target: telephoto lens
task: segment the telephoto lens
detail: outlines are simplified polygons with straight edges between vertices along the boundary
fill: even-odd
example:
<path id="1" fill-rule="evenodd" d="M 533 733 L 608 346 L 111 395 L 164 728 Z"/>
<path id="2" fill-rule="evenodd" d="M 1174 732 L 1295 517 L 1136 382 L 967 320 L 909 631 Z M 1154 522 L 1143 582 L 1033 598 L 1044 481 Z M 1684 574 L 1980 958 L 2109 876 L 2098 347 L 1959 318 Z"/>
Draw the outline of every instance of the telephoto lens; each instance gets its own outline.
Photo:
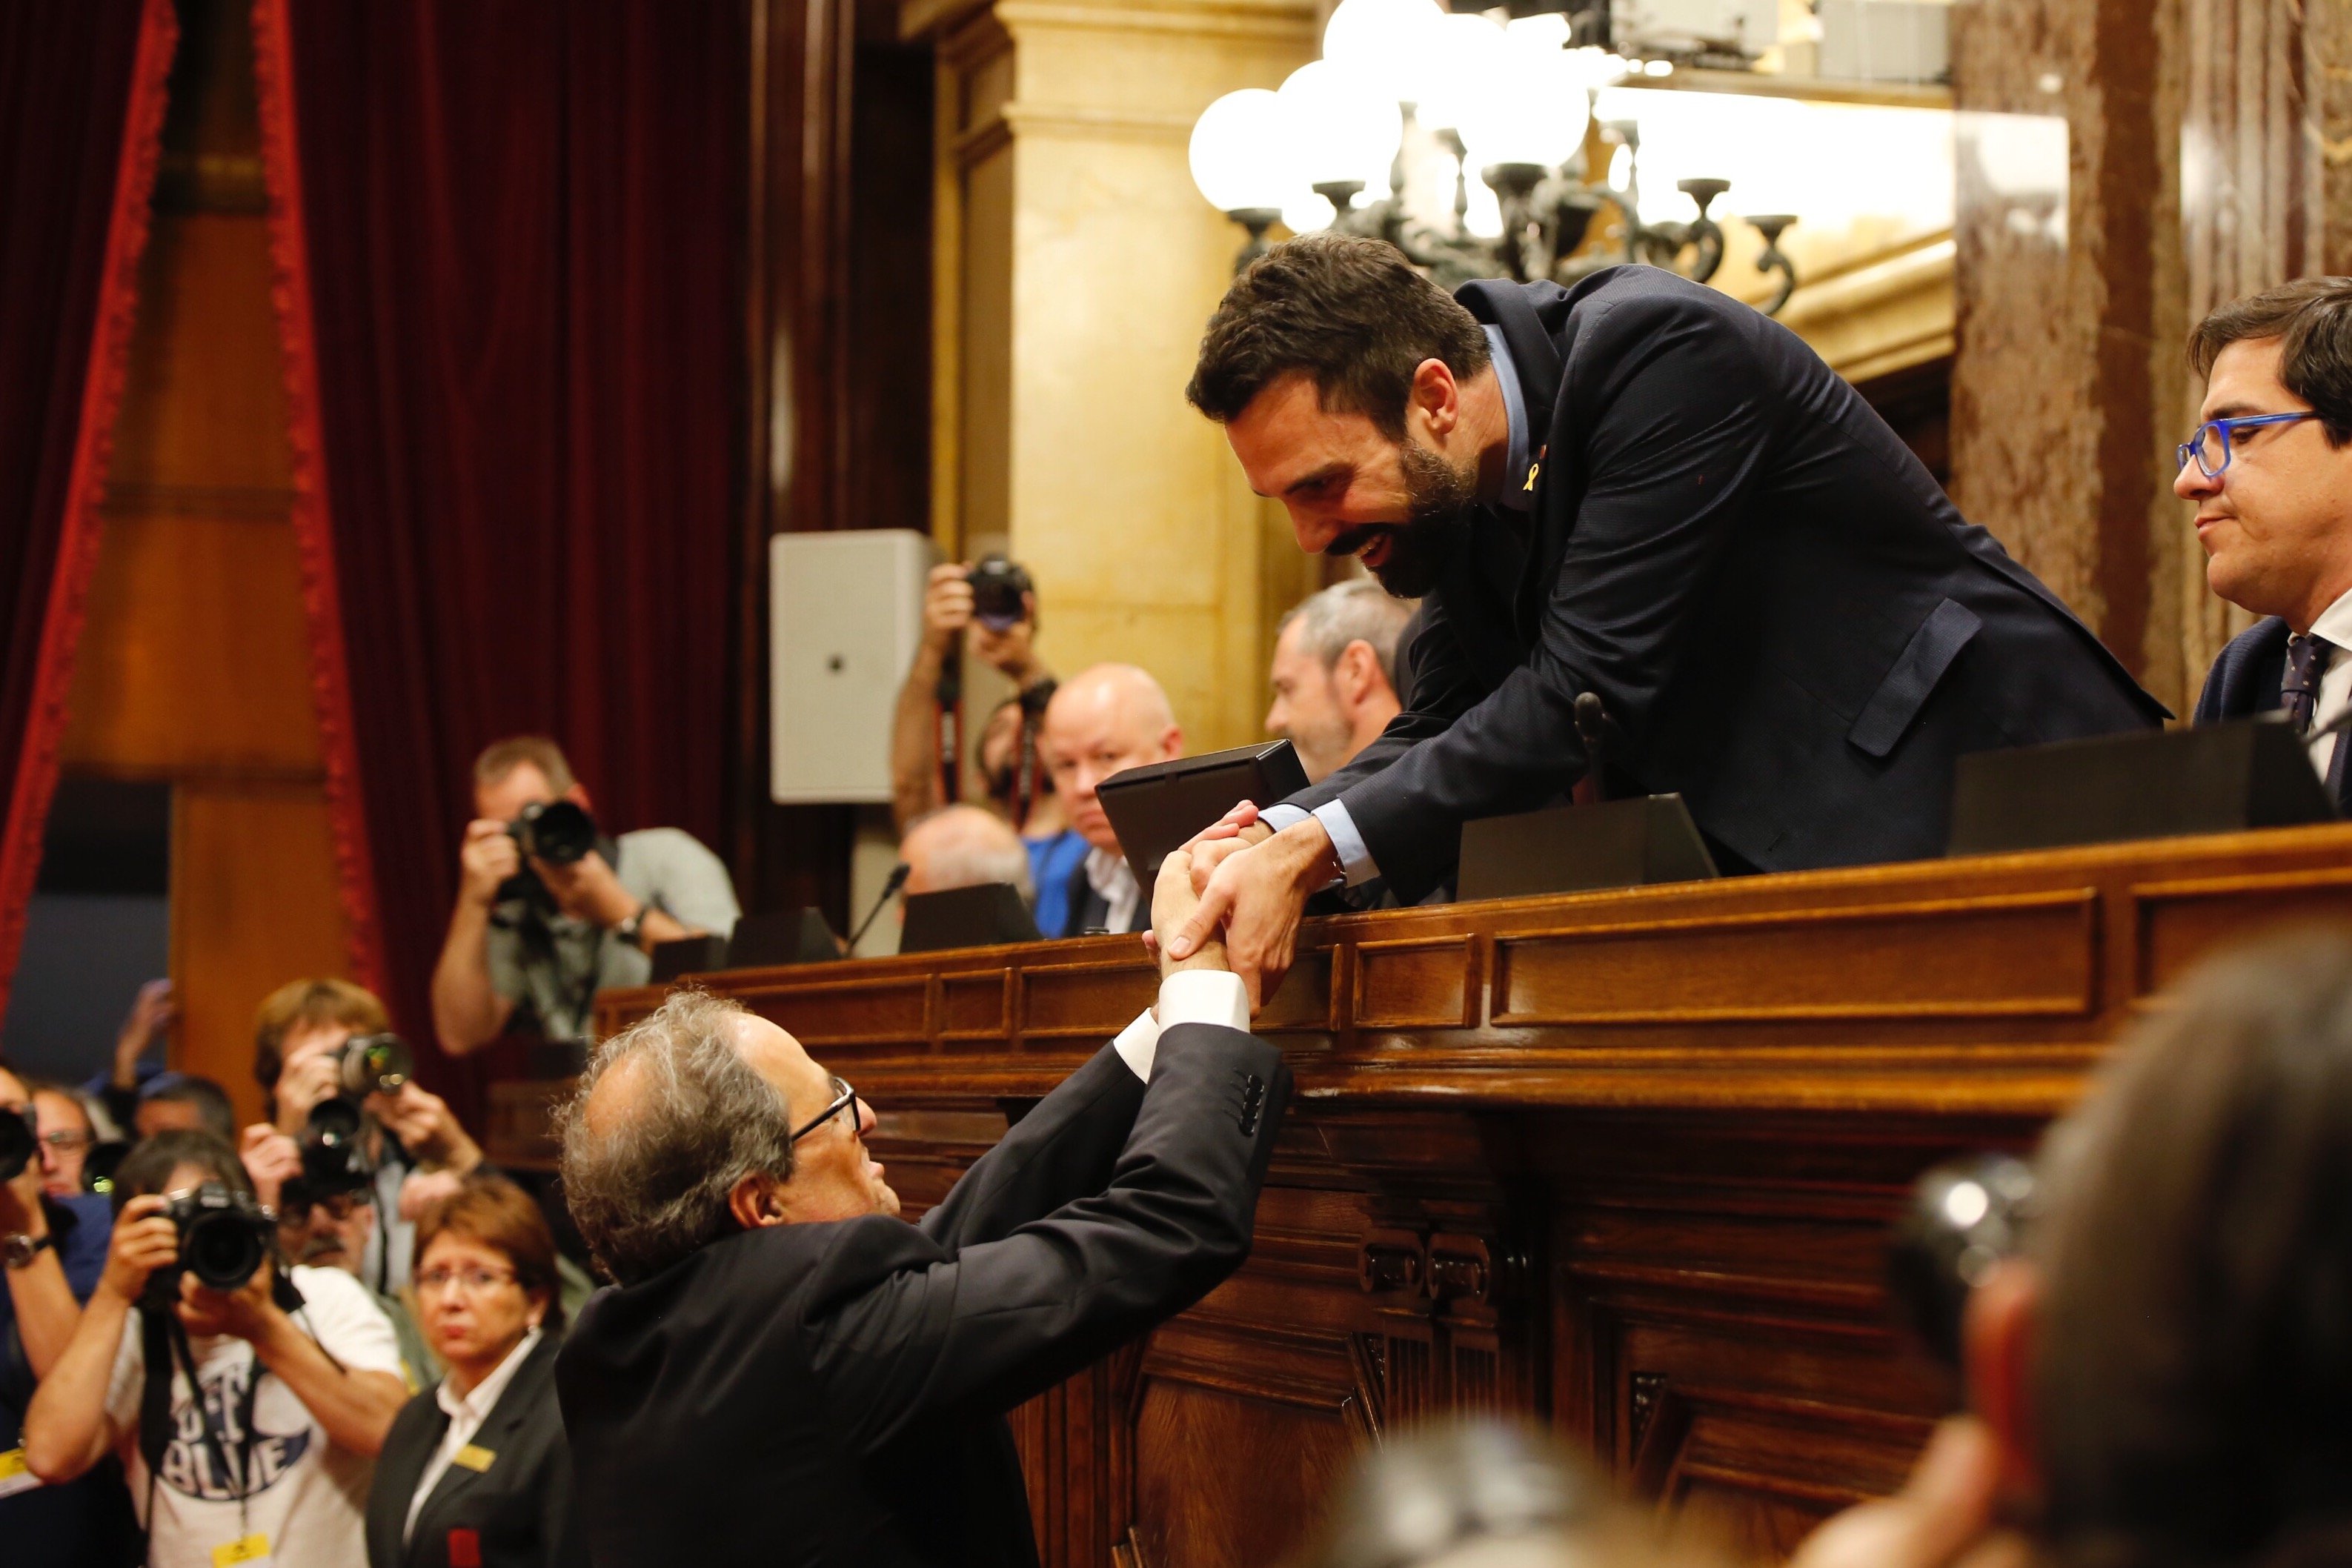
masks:
<path id="1" fill-rule="evenodd" d="M 1890 1298 L 1899 1320 L 1942 1364 L 1957 1370 L 1961 1363 L 1961 1326 L 1969 1296 L 2000 1261 L 2017 1253 L 2034 1208 L 2036 1180 L 2032 1166 L 2011 1154 L 1988 1153 L 1938 1165 L 1920 1177 L 1890 1239 L 1887 1277 Z"/>
<path id="2" fill-rule="evenodd" d="M 254 1277 L 268 1256 L 275 1233 L 275 1220 L 252 1198 L 214 1181 L 173 1199 L 168 1211 L 180 1234 L 179 1267 L 206 1288 L 225 1291 L 241 1289 Z"/>
<path id="3" fill-rule="evenodd" d="M 34 1110 L 27 1106 L 12 1110 L 0 1109 L 0 1182 L 12 1181 L 25 1171 L 33 1161 L 39 1144 Z"/>
<path id="4" fill-rule="evenodd" d="M 364 1146 L 363 1120 L 358 1104 L 340 1097 L 322 1101 L 310 1111 L 299 1143 L 303 1177 L 312 1194 L 322 1196 L 366 1190 L 373 1181 L 373 1169 Z"/>
<path id="5" fill-rule="evenodd" d="M 353 1036 L 343 1045 L 340 1066 L 340 1086 L 345 1094 L 361 1097 L 376 1092 L 392 1093 L 408 1082 L 413 1073 L 413 1055 L 403 1040 L 393 1033 Z"/>
<path id="6" fill-rule="evenodd" d="M 597 831 L 593 816 L 583 807 L 572 801 L 559 800 L 526 805 L 508 828 L 524 855 L 554 865 L 573 865 L 595 848 Z"/>

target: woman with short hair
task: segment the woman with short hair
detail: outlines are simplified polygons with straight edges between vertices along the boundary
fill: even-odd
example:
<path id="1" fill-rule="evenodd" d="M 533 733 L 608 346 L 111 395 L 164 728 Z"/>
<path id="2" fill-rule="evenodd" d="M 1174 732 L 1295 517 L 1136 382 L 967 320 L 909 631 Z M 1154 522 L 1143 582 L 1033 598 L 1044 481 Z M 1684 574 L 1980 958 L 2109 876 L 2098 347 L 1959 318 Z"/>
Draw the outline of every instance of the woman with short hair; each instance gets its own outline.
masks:
<path id="1" fill-rule="evenodd" d="M 573 1520 L 572 1472 L 552 1374 L 562 1326 L 554 1239 L 535 1201 L 503 1176 L 478 1173 L 425 1214 L 417 1226 L 413 1281 L 419 1328 L 446 1371 L 441 1382 L 415 1397 L 397 1415 L 378 1463 L 366 1518 L 370 1568 L 532 1568 L 587 1562 Z"/>

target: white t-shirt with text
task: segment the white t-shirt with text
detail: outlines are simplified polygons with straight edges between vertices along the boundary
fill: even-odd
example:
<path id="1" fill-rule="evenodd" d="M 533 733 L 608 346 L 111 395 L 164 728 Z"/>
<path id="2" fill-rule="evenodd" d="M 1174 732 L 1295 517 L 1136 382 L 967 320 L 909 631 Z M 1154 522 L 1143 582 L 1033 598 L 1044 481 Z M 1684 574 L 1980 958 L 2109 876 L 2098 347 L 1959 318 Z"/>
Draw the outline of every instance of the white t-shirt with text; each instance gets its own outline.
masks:
<path id="1" fill-rule="evenodd" d="M 364 1510 L 374 1461 L 335 1446 L 294 1391 L 264 1369 L 253 1395 L 250 1436 L 236 1428 L 257 1363 L 248 1342 L 225 1335 L 191 1342 L 204 1405 L 235 1467 L 241 1452 L 247 1478 L 242 1510 L 231 1471 L 224 1472 L 183 1372 L 173 1373 L 172 1431 L 152 1492 L 156 1518 L 145 1520 L 151 1490 L 144 1458 L 134 1451 L 127 1467 L 135 1505 L 150 1529 L 152 1568 L 214 1568 L 218 1549 L 258 1537 L 266 1542 L 267 1562 L 286 1568 L 364 1563 Z M 393 1325 L 356 1279 L 339 1269 L 295 1267 L 289 1276 L 307 1303 L 293 1317 L 345 1369 L 403 1374 Z M 145 1373 L 140 1314 L 132 1313 L 118 1352 L 109 1393 L 109 1411 L 121 1430 L 136 1434 Z"/>

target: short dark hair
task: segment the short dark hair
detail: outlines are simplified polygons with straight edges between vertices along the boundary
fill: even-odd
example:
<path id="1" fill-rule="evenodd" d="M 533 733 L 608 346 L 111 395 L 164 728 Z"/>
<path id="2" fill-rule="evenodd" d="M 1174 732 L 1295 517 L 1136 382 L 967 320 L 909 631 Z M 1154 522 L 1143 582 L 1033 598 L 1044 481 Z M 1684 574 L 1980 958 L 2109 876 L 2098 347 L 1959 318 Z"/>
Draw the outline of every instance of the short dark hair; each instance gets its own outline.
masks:
<path id="1" fill-rule="evenodd" d="M 254 1071 L 257 1081 L 270 1096 L 274 1115 L 274 1089 L 284 1068 L 283 1047 L 286 1037 L 297 1030 L 342 1026 L 356 1035 L 384 1033 L 392 1027 L 383 1003 L 365 988 L 340 977 L 321 977 L 290 981 L 266 996 L 257 1014 Z"/>
<path id="2" fill-rule="evenodd" d="M 1237 277 L 1207 324 L 1186 396 L 1196 408 L 1219 424 L 1232 421 L 1267 386 L 1291 373 L 1312 375 L 1322 407 L 1366 414 L 1391 439 L 1401 439 L 1414 372 L 1423 362 L 1438 358 L 1460 379 L 1486 367 L 1491 357 L 1484 330 L 1468 310 L 1412 268 L 1401 252 L 1385 241 L 1321 231 L 1276 245 Z"/>
<path id="3" fill-rule="evenodd" d="M 494 785 L 520 765 L 530 765 L 540 772 L 551 789 L 560 795 L 571 789 L 577 780 L 562 748 L 554 740 L 544 736 L 527 735 L 512 737 L 492 743 L 477 757 L 473 777 L 477 786 Z"/>
<path id="4" fill-rule="evenodd" d="M 2192 330 L 2188 343 L 2189 359 L 2200 376 L 2209 376 L 2221 351 L 2238 341 L 2281 340 L 2280 381 L 2317 413 L 2330 446 L 2341 447 L 2352 440 L 2352 277 L 2317 277 L 2297 279 L 2218 307 Z"/>
<path id="5" fill-rule="evenodd" d="M 205 1130 L 180 1129 L 160 1132 L 137 1143 L 124 1157 L 115 1174 L 111 1203 L 117 1215 L 131 1197 L 163 1192 L 173 1170 L 184 1163 L 196 1165 L 234 1192 L 250 1197 L 256 1195 L 252 1182 L 232 1143 Z"/>
<path id="6" fill-rule="evenodd" d="M 207 1132 L 233 1144 L 236 1136 L 236 1120 L 233 1103 L 222 1086 L 206 1077 L 173 1072 L 158 1076 L 139 1094 L 139 1102 L 155 1101 L 194 1104 Z"/>
<path id="7" fill-rule="evenodd" d="M 2342 1556 L 2344 1480 L 2352 1455 L 2342 1415 L 2352 1397 L 2352 940 L 2337 930 L 2280 936 L 2200 968 L 2116 1059 L 2084 1108 L 2053 1131 L 2042 1159 L 2044 1212 L 2028 1243 L 2045 1272 L 2034 1399 L 2044 1493 L 2042 1529 L 2053 1563 L 2084 1564 L 2315 1563 Z"/>

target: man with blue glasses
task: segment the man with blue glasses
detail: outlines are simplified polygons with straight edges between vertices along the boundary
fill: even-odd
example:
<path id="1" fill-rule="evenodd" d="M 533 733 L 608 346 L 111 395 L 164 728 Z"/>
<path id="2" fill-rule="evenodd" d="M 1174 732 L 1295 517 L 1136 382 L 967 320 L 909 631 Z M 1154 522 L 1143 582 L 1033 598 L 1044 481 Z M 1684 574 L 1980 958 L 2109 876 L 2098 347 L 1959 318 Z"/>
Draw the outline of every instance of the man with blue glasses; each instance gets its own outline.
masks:
<path id="1" fill-rule="evenodd" d="M 2175 492 L 2196 506 L 2195 527 L 2208 557 L 2207 582 L 2219 596 L 2264 617 L 2225 647 L 2208 677 L 2195 715 L 2200 723 L 2282 710 L 2309 739 L 2312 760 L 2341 809 L 2352 809 L 2346 766 L 2352 759 L 2336 726 L 2352 708 L 2352 278 L 2326 277 L 2298 280 L 2219 308 L 2190 334 L 2189 359 L 2208 382 L 2198 429 L 2179 447 Z"/>

